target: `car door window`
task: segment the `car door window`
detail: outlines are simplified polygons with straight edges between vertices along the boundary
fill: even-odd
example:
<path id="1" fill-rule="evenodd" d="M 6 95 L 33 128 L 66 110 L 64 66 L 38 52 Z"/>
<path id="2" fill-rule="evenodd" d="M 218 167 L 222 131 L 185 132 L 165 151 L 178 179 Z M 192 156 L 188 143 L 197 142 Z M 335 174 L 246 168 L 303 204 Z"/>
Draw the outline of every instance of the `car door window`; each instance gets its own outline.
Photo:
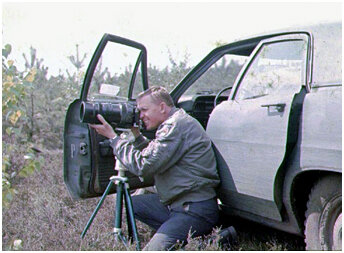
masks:
<path id="1" fill-rule="evenodd" d="M 232 87 L 238 74 L 245 63 L 248 57 L 248 56 L 237 55 L 231 54 L 225 54 L 210 67 L 199 79 L 195 81 L 193 85 L 189 87 L 183 95 L 192 95 L 204 93 L 215 94 L 221 90 L 226 87 Z"/>
<path id="2" fill-rule="evenodd" d="M 122 99 L 123 101 L 128 100 L 129 89 L 132 79 L 134 82 L 134 86 L 132 98 L 135 98 L 143 89 L 143 82 L 141 72 L 141 66 L 135 64 L 142 64 L 138 61 L 140 54 L 140 50 L 132 47 L 115 43 L 107 43 L 107 44 L 97 65 L 94 73 L 91 82 L 87 97 L 87 101 L 99 101 L 103 99 L 107 99 L 116 98 L 116 100 Z"/>
<path id="3" fill-rule="evenodd" d="M 292 91 L 297 92 L 305 82 L 306 57 L 307 53 L 307 42 L 303 40 L 289 40 L 263 44 L 262 45 L 249 67 L 240 83 L 239 88 L 235 96 L 236 100 L 252 99 L 272 94 Z"/>

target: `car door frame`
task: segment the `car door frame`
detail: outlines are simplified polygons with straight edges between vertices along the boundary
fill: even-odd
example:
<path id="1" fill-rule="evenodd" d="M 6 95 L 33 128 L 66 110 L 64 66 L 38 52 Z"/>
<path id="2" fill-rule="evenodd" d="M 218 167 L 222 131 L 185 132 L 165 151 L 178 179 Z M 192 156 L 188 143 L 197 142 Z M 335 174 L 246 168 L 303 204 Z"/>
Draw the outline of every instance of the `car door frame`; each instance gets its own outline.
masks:
<path id="1" fill-rule="evenodd" d="M 133 73 L 137 72 L 138 66 L 141 61 L 141 68 L 143 87 L 144 90 L 148 89 L 149 85 L 148 83 L 147 66 L 147 51 L 144 45 L 140 43 L 118 36 L 106 33 L 104 34 L 95 51 L 88 67 L 86 73 L 83 86 L 81 91 L 80 98 L 81 101 L 86 101 L 87 96 L 89 88 L 90 87 L 94 72 L 97 66 L 99 60 L 108 42 L 116 43 L 135 48 L 141 50 L 141 53 L 135 65 Z M 128 100 L 133 100 L 132 96 L 133 86 L 135 81 L 135 77 L 131 81 L 128 96 Z M 132 75 L 135 76 L 137 75 Z"/>
<path id="2" fill-rule="evenodd" d="M 139 66 L 141 66 L 141 70 L 143 90 L 148 89 L 147 66 L 147 50 L 143 44 L 111 34 L 104 34 L 95 51 L 88 66 L 79 98 L 73 101 L 68 108 L 65 121 L 64 142 L 64 180 L 71 197 L 75 199 L 96 197 L 101 195 L 105 190 L 109 177 L 117 172 L 113 170 L 115 162 L 113 158 L 109 163 L 109 170 L 101 178 L 99 175 L 99 166 L 97 165 L 101 159 L 99 158 L 101 150 L 104 153 L 111 153 L 111 148 L 105 138 L 96 134 L 94 130 L 89 127 L 88 124 L 80 122 L 79 118 L 80 112 L 80 106 L 83 101 L 87 101 L 87 96 L 95 70 L 105 48 L 108 43 L 115 43 L 120 44 L 138 49 L 140 53 L 136 61 L 130 82 L 128 92 L 128 101 L 133 101 L 132 96 L 136 77 L 138 72 Z M 129 179 L 129 185 L 137 188 L 153 184 L 149 180 L 143 183 L 135 176 L 130 173 L 126 173 Z M 110 193 L 115 192 L 115 187 L 112 187 Z"/>

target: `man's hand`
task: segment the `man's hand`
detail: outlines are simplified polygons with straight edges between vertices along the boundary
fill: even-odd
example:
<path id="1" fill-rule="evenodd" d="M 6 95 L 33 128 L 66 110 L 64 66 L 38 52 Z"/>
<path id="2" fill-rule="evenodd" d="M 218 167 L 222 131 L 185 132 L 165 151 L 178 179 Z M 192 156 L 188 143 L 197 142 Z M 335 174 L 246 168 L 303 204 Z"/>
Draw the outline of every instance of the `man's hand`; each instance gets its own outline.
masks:
<path id="1" fill-rule="evenodd" d="M 98 113 L 97 117 L 102 124 L 89 124 L 89 126 L 96 130 L 97 133 L 102 135 L 110 139 L 116 137 L 117 135 L 109 123 L 99 114 Z"/>
<path id="2" fill-rule="evenodd" d="M 138 136 L 140 136 L 141 132 L 140 133 L 140 128 L 138 127 L 133 127 L 132 126 L 131 131 L 136 139 Z"/>

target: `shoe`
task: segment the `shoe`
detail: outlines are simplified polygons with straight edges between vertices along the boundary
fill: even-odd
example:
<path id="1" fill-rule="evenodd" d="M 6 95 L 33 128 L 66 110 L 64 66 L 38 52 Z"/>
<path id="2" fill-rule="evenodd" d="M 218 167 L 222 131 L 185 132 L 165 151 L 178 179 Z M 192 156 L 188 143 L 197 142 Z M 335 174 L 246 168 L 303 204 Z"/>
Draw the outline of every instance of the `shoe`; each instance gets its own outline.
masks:
<path id="1" fill-rule="evenodd" d="M 237 233 L 234 227 L 232 226 L 229 227 L 224 229 L 219 232 L 219 236 L 218 243 L 223 247 L 230 247 L 230 246 L 235 244 L 238 242 Z"/>

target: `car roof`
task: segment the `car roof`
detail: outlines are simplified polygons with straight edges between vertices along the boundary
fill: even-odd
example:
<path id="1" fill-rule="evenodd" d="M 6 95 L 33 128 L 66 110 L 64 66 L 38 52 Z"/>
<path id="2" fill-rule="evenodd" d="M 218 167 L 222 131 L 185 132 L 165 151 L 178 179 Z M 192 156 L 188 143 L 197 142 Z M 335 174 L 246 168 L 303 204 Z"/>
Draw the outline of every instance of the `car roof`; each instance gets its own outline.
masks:
<path id="1" fill-rule="evenodd" d="M 239 43 L 245 41 L 259 41 L 268 38 L 284 35 L 291 33 L 308 33 L 311 37 L 311 43 L 313 43 L 312 73 L 311 82 L 311 86 L 322 86 L 334 84 L 342 84 L 342 78 L 341 68 L 342 60 L 342 26 L 340 21 L 335 23 L 322 23 L 310 25 L 309 26 L 291 27 L 263 33 L 248 37 L 245 37 L 235 41 L 234 43 Z"/>

